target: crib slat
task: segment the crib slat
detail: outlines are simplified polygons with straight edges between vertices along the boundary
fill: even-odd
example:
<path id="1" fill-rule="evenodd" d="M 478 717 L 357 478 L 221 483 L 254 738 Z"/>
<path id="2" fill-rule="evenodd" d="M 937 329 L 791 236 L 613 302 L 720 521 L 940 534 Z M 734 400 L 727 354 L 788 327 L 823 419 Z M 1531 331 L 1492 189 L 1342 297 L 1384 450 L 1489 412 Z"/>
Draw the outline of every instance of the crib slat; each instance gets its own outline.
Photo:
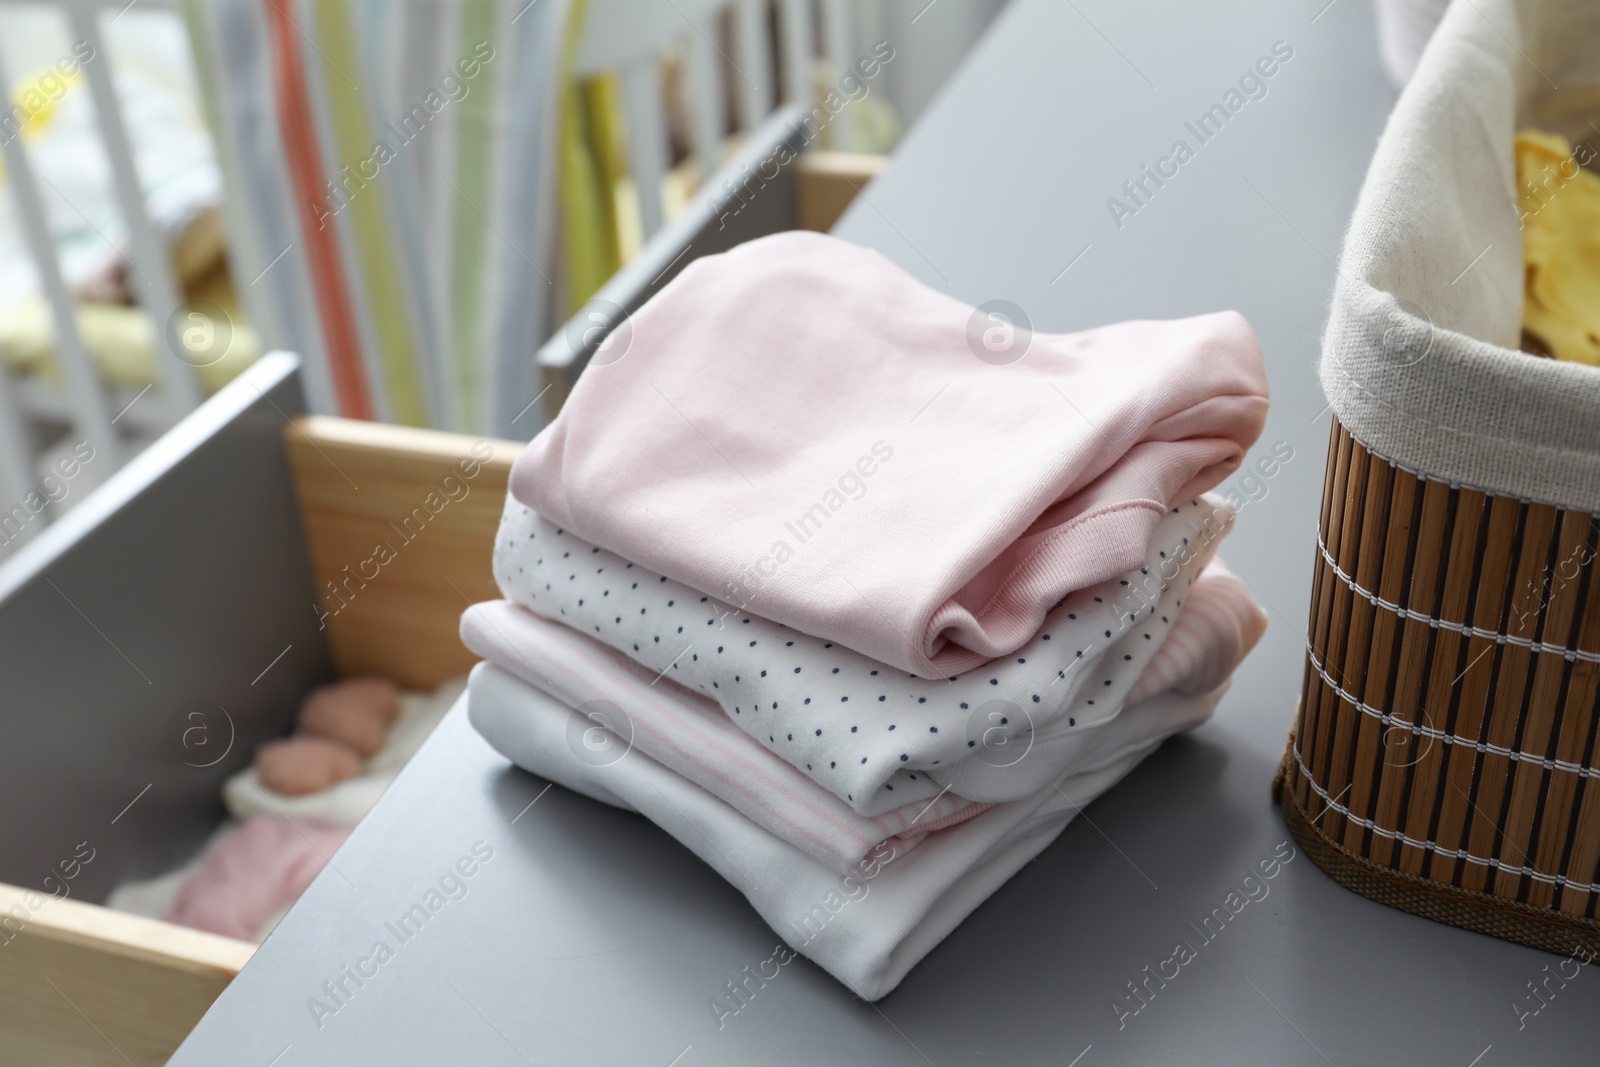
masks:
<path id="1" fill-rule="evenodd" d="M 647 55 L 632 62 L 620 72 L 627 125 L 629 168 L 638 193 L 642 233 L 646 241 L 659 230 L 664 220 L 662 181 L 667 169 L 668 143 L 660 106 L 660 70 L 654 57 Z"/>
<path id="2" fill-rule="evenodd" d="M 693 20 L 694 30 L 688 35 L 687 82 L 694 152 L 700 167 L 702 182 L 715 172 L 719 164 L 724 122 L 721 58 L 714 43 L 718 30 L 718 23 L 713 14 Z"/>
<path id="3" fill-rule="evenodd" d="M 152 318 L 156 331 L 156 374 L 169 422 L 173 422 L 198 406 L 200 395 L 192 368 L 179 354 L 174 337 L 180 302 L 164 243 L 160 241 L 146 211 L 143 194 L 129 140 L 117 101 L 109 65 L 110 58 L 98 28 L 96 11 L 73 6 L 69 13 L 74 33 L 92 48 L 97 61 L 84 64 L 95 105 L 98 124 L 113 171 L 118 201 L 133 247 L 134 283 L 141 307 Z"/>
<path id="4" fill-rule="evenodd" d="M 83 475 L 96 485 L 121 463 L 121 450 L 95 368 L 79 333 L 73 301 L 62 277 L 34 171 L 19 136 L 0 137 L 0 142 L 15 198 L 16 213 L 34 261 L 41 285 L 52 309 L 56 336 L 55 356 L 65 382 L 72 415 L 73 432 L 109 462 L 85 466 Z M 0 59 L 0 83 L 9 95 L 13 84 L 4 64 Z"/>
<path id="5" fill-rule="evenodd" d="M 733 60 L 737 67 L 739 123 L 741 131 L 753 131 L 773 106 L 773 77 L 766 15 L 768 6 L 761 0 L 737 0 L 733 10 L 735 52 Z"/>
<path id="6" fill-rule="evenodd" d="M 812 83 L 812 57 L 814 53 L 811 0 L 779 0 L 780 16 L 780 46 L 782 50 L 783 67 L 782 72 L 783 102 L 797 104 L 808 110 L 814 105 L 814 89 Z"/>
<path id="7" fill-rule="evenodd" d="M 823 19 L 824 50 L 829 62 L 829 77 L 835 81 L 851 70 L 852 34 L 851 17 L 853 6 L 849 0 L 823 0 Z M 831 147 L 837 151 L 849 152 L 857 150 L 851 113 L 830 127 Z"/>

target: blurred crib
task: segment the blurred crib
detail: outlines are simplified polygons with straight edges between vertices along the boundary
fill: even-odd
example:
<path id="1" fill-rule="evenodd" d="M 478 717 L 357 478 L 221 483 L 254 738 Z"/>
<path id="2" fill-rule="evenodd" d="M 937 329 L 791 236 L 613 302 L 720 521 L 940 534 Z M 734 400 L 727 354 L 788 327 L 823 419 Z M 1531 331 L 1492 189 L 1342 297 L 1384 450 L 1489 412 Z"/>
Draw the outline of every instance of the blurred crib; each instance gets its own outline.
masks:
<path id="1" fill-rule="evenodd" d="M 128 125 L 118 105 L 100 16 L 117 5 L 75 1 L 57 5 L 66 46 L 55 63 L 22 82 L 0 48 L 0 83 L 16 94 L 0 121 L 0 144 L 11 197 L 11 219 L 31 262 L 50 350 L 43 374 L 0 373 L 0 548 L 37 534 L 60 504 L 106 479 L 132 452 L 194 409 L 203 393 L 198 364 L 215 362 L 216 336 L 182 341 L 184 307 L 172 260 L 140 189 Z M 104 322 L 78 313 L 76 293 L 68 286 L 50 225 L 51 211 L 70 199 L 37 166 L 38 151 L 23 147 L 73 82 L 81 82 L 94 114 L 123 230 L 114 253 L 125 266 L 129 285 L 154 328 L 145 340 L 155 355 L 143 388 L 108 383 L 92 358 L 88 333 L 103 328 Z M 14 320 L 24 312 L 10 303 L 10 333 L 27 330 Z M 84 225 L 97 228 L 90 216 L 82 215 Z M 218 325 L 203 316 L 207 328 Z"/>
<path id="2" fill-rule="evenodd" d="M 145 0 L 0 0 L 0 82 L 8 91 L 0 132 L 11 231 L 0 230 L 0 561 L 268 349 L 297 351 L 311 411 L 518 439 L 535 434 L 585 361 L 579 352 L 534 354 L 625 265 L 649 269 L 648 287 L 629 281 L 628 307 L 718 242 L 697 239 L 709 209 L 787 134 L 780 108 L 810 127 L 797 148 L 882 150 L 896 133 L 885 84 L 859 73 L 895 51 L 878 37 L 894 0 L 685 0 L 668 6 L 652 0 Z M 879 164 L 848 158 L 805 168 L 815 188 L 809 219 L 786 215 L 784 225 L 826 226 Z M 69 227 L 123 285 L 111 297 L 61 235 Z M 195 134 L 180 150 L 150 135 L 181 125 Z M 151 104 L 139 79 L 183 89 Z M 156 70 L 145 55 L 153 36 L 166 43 Z M 192 278 L 196 247 L 217 267 Z M 26 53 L 18 42 L 43 35 L 51 47 Z M 78 140 L 64 147 L 55 133 L 66 124 Z"/>

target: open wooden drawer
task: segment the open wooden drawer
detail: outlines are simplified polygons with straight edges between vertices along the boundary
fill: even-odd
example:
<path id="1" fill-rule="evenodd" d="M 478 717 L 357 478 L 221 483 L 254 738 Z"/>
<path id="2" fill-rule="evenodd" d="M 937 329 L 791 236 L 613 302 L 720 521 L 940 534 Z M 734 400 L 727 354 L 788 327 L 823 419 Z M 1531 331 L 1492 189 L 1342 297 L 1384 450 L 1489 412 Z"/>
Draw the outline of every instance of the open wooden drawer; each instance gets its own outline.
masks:
<path id="1" fill-rule="evenodd" d="M 222 781 L 249 763 L 257 743 L 289 732 L 300 697 L 335 676 L 385 674 L 411 690 L 428 690 L 468 669 L 474 659 L 458 641 L 458 617 L 470 603 L 497 596 L 490 572 L 492 544 L 517 443 L 305 416 L 296 357 L 276 352 L 265 357 L 0 567 L 0 973 L 0 1065 L 162 1063 L 248 959 L 254 946 L 101 908 L 114 886 L 174 869 L 195 853 L 226 814 L 219 796 Z M 554 410 L 605 333 L 592 329 L 594 306 L 630 314 L 695 257 L 794 226 L 824 230 L 885 163 L 881 158 L 806 152 L 796 167 L 771 166 L 809 144 L 804 111 L 788 106 L 774 113 L 709 184 L 707 200 L 666 227 L 539 352 Z"/>
<path id="2" fill-rule="evenodd" d="M 0 1042 L 2 1064 L 156 1064 L 163 1063 L 252 953 L 253 945 L 99 907 L 114 885 L 172 869 L 196 851 L 224 815 L 220 783 L 250 762 L 256 743 L 289 732 L 300 695 L 335 676 L 383 674 L 414 690 L 430 690 L 475 662 L 456 635 L 459 616 L 468 603 L 497 596 L 489 569 L 492 544 L 517 443 L 305 416 L 294 356 L 268 355 L 0 568 L 0 811 Z"/>

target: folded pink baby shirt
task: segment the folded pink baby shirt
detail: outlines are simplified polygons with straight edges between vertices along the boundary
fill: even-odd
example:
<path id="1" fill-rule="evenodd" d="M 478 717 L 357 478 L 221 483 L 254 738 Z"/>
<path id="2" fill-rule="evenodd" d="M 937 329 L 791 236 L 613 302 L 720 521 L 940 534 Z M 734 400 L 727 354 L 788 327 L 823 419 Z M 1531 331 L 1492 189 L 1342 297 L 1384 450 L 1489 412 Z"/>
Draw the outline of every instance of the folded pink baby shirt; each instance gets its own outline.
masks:
<path id="1" fill-rule="evenodd" d="M 297 900 L 350 833 L 350 827 L 331 827 L 312 822 L 296 823 L 270 815 L 255 815 L 239 825 L 210 848 L 197 871 L 184 881 L 167 921 L 245 940 L 261 940 L 265 923 Z"/>
<path id="2" fill-rule="evenodd" d="M 724 601 L 923 677 L 952 677 L 1021 647 L 1062 597 L 1140 566 L 1157 523 L 1172 505 L 1216 484 L 1235 468 L 1264 425 L 1268 390 L 1258 344 L 1242 316 L 1227 312 L 1168 322 L 1126 322 L 1070 335 L 1019 331 L 1013 322 L 925 287 L 879 254 L 824 235 L 787 232 L 695 261 L 623 326 L 602 358 L 587 367 L 558 417 L 519 457 L 510 480 L 513 496 L 585 540 Z M 989 341 L 1004 339 L 1002 360 Z"/>

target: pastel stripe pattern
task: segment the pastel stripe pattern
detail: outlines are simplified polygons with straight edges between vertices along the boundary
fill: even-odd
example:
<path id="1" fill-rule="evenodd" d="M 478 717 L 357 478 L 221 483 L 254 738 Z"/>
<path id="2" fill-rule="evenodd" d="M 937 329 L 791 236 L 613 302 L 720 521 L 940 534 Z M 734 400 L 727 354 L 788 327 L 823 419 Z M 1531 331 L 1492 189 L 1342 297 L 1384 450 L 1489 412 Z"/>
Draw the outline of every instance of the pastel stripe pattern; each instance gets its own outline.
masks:
<path id="1" fill-rule="evenodd" d="M 1130 691 L 1127 700 L 1130 705 L 1172 688 L 1193 696 L 1218 688 L 1259 641 L 1268 624 L 1268 616 L 1251 595 L 1247 585 L 1230 571 L 1220 558 L 1213 558 L 1193 587 L 1183 614 L 1178 618 L 1165 643 Z"/>
<path id="2" fill-rule="evenodd" d="M 375 415 L 361 354 L 362 350 L 340 249 L 334 232 L 321 222 L 326 196 L 321 185 L 323 170 L 309 95 L 305 84 L 299 32 L 286 5 L 278 0 L 263 0 L 274 61 L 274 82 L 283 147 L 288 164 L 302 237 L 307 246 L 309 265 L 326 341 L 332 379 L 341 414 L 351 418 L 372 419 Z"/>
<path id="3" fill-rule="evenodd" d="M 498 220 L 496 239 L 490 242 L 492 264 L 485 285 L 491 336 L 486 349 L 488 363 L 484 378 L 484 408 L 489 432 L 518 439 L 533 436 L 544 424 L 542 408 L 533 402 L 541 393 L 538 368 L 528 356 L 549 334 L 554 288 L 551 278 L 556 224 L 556 132 L 558 128 L 558 76 L 561 46 L 568 8 L 567 0 L 543 0 L 537 5 L 513 14 L 510 41 L 516 50 L 505 91 L 497 95 L 503 116 L 498 143 L 503 146 L 496 164 L 491 202 L 499 207 L 489 213 Z"/>
<path id="4" fill-rule="evenodd" d="M 239 287 L 239 297 L 251 323 L 272 348 L 285 348 L 302 354 L 308 403 L 315 412 L 339 410 L 310 285 L 306 251 L 298 233 L 290 182 L 273 107 L 271 56 L 262 12 L 253 0 L 184 0 L 183 8 L 206 113 L 222 162 L 228 262 L 235 278 L 249 283 Z"/>
<path id="5" fill-rule="evenodd" d="M 486 258 L 487 215 L 490 174 L 493 90 L 498 68 L 491 62 L 483 67 L 478 82 L 458 103 L 455 174 L 451 181 L 453 213 L 450 280 L 451 336 L 449 364 L 455 378 L 455 396 L 461 425 L 482 426 L 480 395 L 483 290 Z M 494 37 L 495 0 L 464 0 L 460 38 L 463 54 Z"/>
<path id="6" fill-rule="evenodd" d="M 312 5 L 319 38 L 332 127 L 343 164 L 361 185 L 345 200 L 361 265 L 378 358 L 387 382 L 390 412 L 395 422 L 419 426 L 432 424 L 423 392 L 406 296 L 390 228 L 385 176 L 373 153 L 375 140 L 356 81 L 361 70 L 348 11 L 343 0 L 320 0 Z M 371 161 L 373 173 L 370 179 L 365 171 Z"/>

